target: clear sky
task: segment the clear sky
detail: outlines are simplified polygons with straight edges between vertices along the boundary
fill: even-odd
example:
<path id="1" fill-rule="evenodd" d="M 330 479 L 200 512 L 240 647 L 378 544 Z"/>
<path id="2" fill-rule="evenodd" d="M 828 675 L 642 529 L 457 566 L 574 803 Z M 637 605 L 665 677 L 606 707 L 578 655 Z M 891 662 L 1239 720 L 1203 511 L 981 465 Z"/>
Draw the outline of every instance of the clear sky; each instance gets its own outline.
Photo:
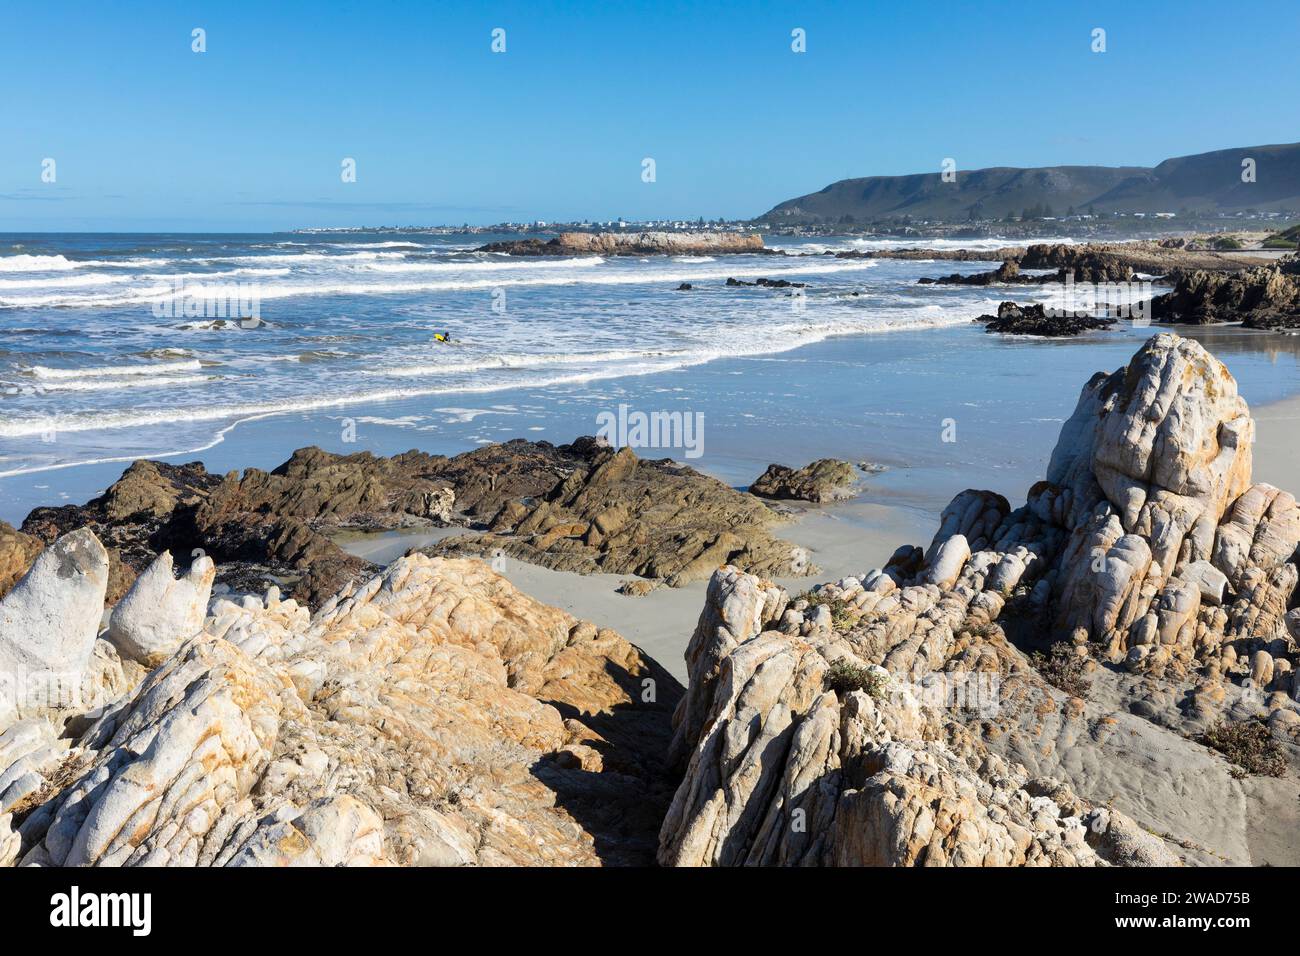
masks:
<path id="1" fill-rule="evenodd" d="M 0 0 L 0 230 L 264 230 L 319 225 L 474 223 L 545 219 L 751 216 L 843 177 L 936 170 L 946 156 L 965 169 L 992 165 L 1141 164 L 1212 149 L 1300 140 L 1300 98 L 1295 94 L 1300 5 L 1296 0 L 1068 2 L 648 3 L 479 2 L 138 2 L 34 4 Z M 492 53 L 492 29 L 505 29 L 506 52 Z M 356 182 L 341 182 L 343 159 L 356 160 Z M 792 52 L 793 29 L 806 30 L 806 53 Z M 1106 30 L 1106 53 L 1093 53 L 1092 30 Z M 192 52 L 194 28 L 206 30 L 206 53 Z M 645 157 L 655 159 L 655 183 L 641 181 Z M 55 182 L 41 181 L 46 158 L 54 159 Z"/>

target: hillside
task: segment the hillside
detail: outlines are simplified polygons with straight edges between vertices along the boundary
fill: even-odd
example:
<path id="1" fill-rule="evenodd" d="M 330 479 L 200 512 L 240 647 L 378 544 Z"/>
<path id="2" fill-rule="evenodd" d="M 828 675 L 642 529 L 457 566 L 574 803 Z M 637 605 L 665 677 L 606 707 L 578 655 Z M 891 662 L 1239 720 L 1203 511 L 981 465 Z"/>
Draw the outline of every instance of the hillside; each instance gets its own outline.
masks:
<path id="1" fill-rule="evenodd" d="M 1168 159 L 1154 167 L 1059 166 L 1035 168 L 996 167 L 957 172 L 956 182 L 944 182 L 939 172 L 896 176 L 878 176 L 841 180 L 815 193 L 782 202 L 757 219 L 772 223 L 841 221 L 866 222 L 909 216 L 914 219 L 957 221 L 999 219 L 1024 213 L 1062 216 L 1068 212 L 1155 213 L 1194 210 L 1212 214 L 1242 210 L 1281 211 L 1300 209 L 1300 143 L 1237 148 Z M 1254 158 L 1256 182 L 1242 182 L 1242 159 Z"/>

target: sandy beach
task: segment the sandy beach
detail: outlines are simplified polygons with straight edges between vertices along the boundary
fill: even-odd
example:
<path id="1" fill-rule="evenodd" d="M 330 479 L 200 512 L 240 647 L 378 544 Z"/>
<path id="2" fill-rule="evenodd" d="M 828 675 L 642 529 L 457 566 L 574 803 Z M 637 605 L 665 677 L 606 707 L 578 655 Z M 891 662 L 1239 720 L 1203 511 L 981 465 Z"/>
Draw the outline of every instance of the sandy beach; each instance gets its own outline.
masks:
<path id="1" fill-rule="evenodd" d="M 1256 440 L 1254 450 L 1254 472 L 1257 479 L 1294 493 L 1300 486 L 1300 398 L 1290 398 L 1253 409 L 1256 426 Z"/>
<path id="2" fill-rule="evenodd" d="M 708 582 L 700 581 L 679 588 L 659 587 L 639 598 L 616 593 L 628 575 L 565 573 L 507 558 L 500 567 L 503 575 L 528 595 L 578 617 L 615 630 L 651 655 L 684 684 L 688 681 L 683 656 L 704 602 Z M 778 577 L 775 582 L 796 594 L 824 580 L 835 580 L 881 567 L 898 546 L 905 543 L 927 545 L 937 525 L 937 514 L 860 499 L 825 505 L 786 505 L 793 513 L 790 522 L 775 529 L 780 537 L 808 549 L 819 572 L 804 578 Z M 349 553 L 384 565 L 407 552 L 465 532 L 460 528 L 448 528 L 429 531 L 336 536 L 335 541 Z"/>

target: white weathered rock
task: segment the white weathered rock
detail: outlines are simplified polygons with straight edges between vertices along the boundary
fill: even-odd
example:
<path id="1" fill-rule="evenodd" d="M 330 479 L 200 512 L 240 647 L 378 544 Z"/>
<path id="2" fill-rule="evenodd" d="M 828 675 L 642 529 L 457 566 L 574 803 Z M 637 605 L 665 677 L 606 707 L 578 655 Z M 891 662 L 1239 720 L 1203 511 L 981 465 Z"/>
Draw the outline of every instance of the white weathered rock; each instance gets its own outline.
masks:
<path id="1" fill-rule="evenodd" d="M 358 589 L 347 588 L 312 617 L 290 599 L 214 601 L 212 617 L 128 695 L 92 722 L 54 776 L 39 767 L 19 768 L 26 809 L 20 863 L 38 865 L 152 865 L 589 864 L 648 861 L 668 790 L 662 756 L 669 742 L 670 714 L 679 690 L 673 679 L 620 637 L 527 598 L 480 562 L 409 555 Z M 36 725 L 0 738 L 0 754 L 37 753 L 45 739 Z M 51 787 L 32 792 L 27 772 L 42 774 Z"/>
<path id="2" fill-rule="evenodd" d="M 708 710 L 681 784 L 661 829 L 659 859 L 663 865 L 953 865 L 1092 864 L 1097 858 L 1083 840 L 1077 819 L 1064 820 L 1051 800 L 1033 800 L 1019 782 L 993 781 L 1010 768 L 990 756 L 983 774 L 943 744 L 939 712 L 918 704 L 906 682 L 892 680 L 897 671 L 857 662 L 833 634 L 800 639 L 767 631 L 742 642 L 725 655 L 708 697 Z M 871 690 L 827 687 L 833 662 L 888 677 Z M 916 617 L 934 613 L 925 588 L 909 596 Z M 895 665 L 906 666 L 920 658 L 894 655 Z M 852 646 L 865 650 L 861 637 Z"/>
<path id="3" fill-rule="evenodd" d="M 1274 661 L 1271 655 L 1266 651 L 1261 649 L 1256 651 L 1251 657 L 1251 678 L 1254 682 L 1255 686 L 1261 689 L 1266 689 L 1273 680 L 1274 672 Z"/>
<path id="4" fill-rule="evenodd" d="M 215 577 L 215 565 L 209 557 L 201 556 L 194 561 L 186 574 L 177 580 L 173 572 L 173 559 L 170 551 L 163 551 L 136 580 L 128 592 L 113 609 L 108 626 L 108 638 L 124 657 L 150 668 L 158 666 L 184 642 L 202 629 Z"/>
<path id="5" fill-rule="evenodd" d="M 1046 480 L 1031 488 L 1025 508 L 1009 511 L 990 493 L 965 491 L 946 509 L 927 555 L 905 545 L 891 558 L 886 571 L 862 576 L 863 600 L 851 600 L 848 622 L 833 633 L 802 627 L 803 635 L 753 630 L 714 654 L 717 675 L 704 693 L 690 687 L 683 706 L 708 715 L 694 724 L 686 773 L 660 835 L 661 864 L 1075 864 L 1105 861 L 1122 865 L 1166 865 L 1180 860 L 1249 862 L 1256 851 L 1247 835 L 1241 791 L 1223 759 L 1188 737 L 1226 718 L 1240 695 L 1224 684 L 1245 676 L 1238 655 L 1253 650 L 1252 679 L 1269 687 L 1270 727 L 1294 736 L 1300 713 L 1283 695 L 1293 687 L 1300 614 L 1289 611 L 1300 579 L 1295 552 L 1300 516 L 1291 497 L 1250 482 L 1252 422 L 1227 370 L 1198 344 L 1168 334 L 1148 341 L 1125 370 L 1092 379 L 1062 433 Z M 1105 656 L 1145 675 L 1141 679 L 1107 668 L 1090 672 L 1106 688 L 1099 699 L 1049 688 L 998 627 L 1002 610 L 1032 584 L 1031 605 L 1057 610 L 1048 626 L 1082 658 Z M 892 675 L 888 687 L 950 686 L 964 675 L 991 675 L 1002 682 L 989 707 L 928 703 L 909 721 L 891 690 L 879 701 L 864 691 L 867 670 L 879 664 Z M 1063 777 L 1081 793 L 1048 792 L 998 761 L 1000 754 L 1021 761 L 1036 774 Z M 1113 807 L 1089 807 L 1088 799 L 1120 804 L 1140 825 Z M 817 594 L 837 599 L 845 588 L 822 584 Z M 980 713 L 982 724 L 957 715 L 958 710 Z M 1116 691 L 1130 698 L 1115 710 Z M 1147 832 L 1177 833 L 1176 842 Z"/>
<path id="6" fill-rule="evenodd" d="M 942 542 L 936 550 L 923 576 L 925 582 L 944 588 L 950 587 L 956 582 L 967 562 L 971 557 L 971 549 L 965 536 L 961 534 L 954 534 Z"/>
<path id="7" fill-rule="evenodd" d="M 788 601 L 783 590 L 735 568 L 727 566 L 714 573 L 709 582 L 705 605 L 685 654 L 692 693 L 683 696 L 673 717 L 674 735 L 669 757 L 671 763 L 676 764 L 684 761 L 697 740 L 712 703 L 712 690 L 722 662 L 737 646 L 760 633 L 766 623 L 782 620 Z M 789 623 L 796 628 L 805 623 L 803 614 L 796 610 Z"/>
<path id="8" fill-rule="evenodd" d="M 1222 605 L 1228 584 L 1227 576 L 1210 562 L 1205 560 L 1200 560 L 1188 564 L 1180 569 L 1178 573 L 1180 578 L 1199 590 L 1202 601 L 1215 605 Z"/>
<path id="9" fill-rule="evenodd" d="M 100 624 L 108 580 L 108 554 L 92 532 L 84 528 L 61 537 L 42 552 L 22 579 L 0 603 L 0 731 L 22 716 L 48 713 L 77 702 Z"/>

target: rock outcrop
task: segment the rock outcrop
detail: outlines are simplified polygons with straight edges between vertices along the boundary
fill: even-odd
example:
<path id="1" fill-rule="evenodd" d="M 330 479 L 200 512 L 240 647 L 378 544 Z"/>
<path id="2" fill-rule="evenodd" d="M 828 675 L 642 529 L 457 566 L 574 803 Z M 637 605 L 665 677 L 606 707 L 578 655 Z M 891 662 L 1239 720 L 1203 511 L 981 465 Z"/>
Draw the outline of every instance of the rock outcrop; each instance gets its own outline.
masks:
<path id="1" fill-rule="evenodd" d="M 344 553 L 328 536 L 342 530 L 371 531 L 465 524 L 496 513 L 505 497 L 544 495 L 584 460 L 580 456 L 548 444 L 518 441 L 484 448 L 451 458 L 412 451 L 385 459 L 366 452 L 344 456 L 305 447 L 272 472 L 253 469 L 221 476 L 209 474 L 199 462 L 178 466 L 144 460 L 133 463 L 104 495 L 83 505 L 33 509 L 22 527 L 36 547 L 80 527 L 90 527 L 107 546 L 110 562 L 108 601 L 115 604 L 163 550 L 187 556 L 198 550 L 219 562 L 219 581 L 240 590 L 262 591 L 271 583 L 315 607 L 345 584 L 376 572 L 373 565 Z M 13 548 L 0 532 L 0 555 Z"/>
<path id="2" fill-rule="evenodd" d="M 1070 281 L 1078 283 L 1128 283 L 1136 280 L 1139 274 L 1162 276 L 1189 270 L 1216 270 L 1227 273 L 1251 270 L 1259 266 L 1258 258 L 1213 252 L 1200 252 L 1149 241 L 1126 243 L 1052 244 L 1033 244 L 1022 250 L 1010 249 L 997 270 L 971 274 L 954 274 L 936 279 L 926 278 L 919 280 L 921 284 L 950 284 L 983 286 L 1003 284 L 1052 284 Z M 931 255 L 933 259 L 955 257 Z M 974 259 L 993 257 L 985 255 L 970 257 Z"/>
<path id="3" fill-rule="evenodd" d="M 1300 329 L 1300 256 L 1290 255 L 1273 263 L 1234 273 L 1199 270 L 1181 270 L 1169 276 L 1175 286 L 1173 291 L 1153 299 L 1150 305 L 1154 321 L 1188 324 L 1206 324 L 1241 321 L 1246 327 L 1261 329 Z"/>
<path id="4" fill-rule="evenodd" d="M 530 239 L 495 242 L 480 247 L 476 252 L 528 256 L 580 256 L 761 254 L 774 252 L 765 248 L 761 235 L 714 232 L 681 233 L 671 232 L 605 233 L 565 232 L 550 240 Z"/>
<path id="5" fill-rule="evenodd" d="M 968 491 L 954 499 L 928 549 L 901 547 L 885 568 L 820 586 L 801 599 L 732 568 L 718 572 L 687 657 L 692 683 L 674 718 L 673 758 L 685 773 L 660 834 L 659 860 L 666 864 L 1132 864 L 1252 862 L 1258 820 L 1235 778 L 1247 772 L 1190 738 L 1222 722 L 1267 720 L 1272 744 L 1292 770 L 1300 766 L 1296 592 L 1300 513 L 1293 497 L 1250 479 L 1252 420 L 1229 372 L 1198 344 L 1165 333 L 1148 341 L 1126 368 L 1090 381 L 1062 432 L 1047 473 L 1017 510 L 991 492 Z M 1031 657 L 1027 651 L 1054 642 L 1064 653 Z M 1089 675 L 1087 681 L 1069 680 L 1061 668 Z"/>
<path id="6" fill-rule="evenodd" d="M 103 495 L 85 505 L 33 509 L 10 551 L 18 552 L 86 526 L 106 543 L 110 561 L 108 601 L 115 604 L 162 552 L 209 555 L 217 564 L 217 582 L 238 591 L 261 592 L 271 585 L 315 608 L 343 586 L 377 573 L 376 566 L 344 552 L 331 537 L 341 531 L 379 531 L 455 525 L 488 530 L 443 544 L 441 553 L 492 555 L 498 551 L 546 566 L 586 573 L 603 570 L 683 583 L 703 578 L 727 560 L 758 572 L 780 574 L 811 568 L 803 551 L 774 537 L 770 529 L 782 518 L 752 498 L 672 460 L 642 461 L 629 451 L 620 455 L 589 437 L 564 445 L 517 440 L 486 446 L 451 458 L 412 451 L 385 459 L 366 452 L 343 456 L 305 447 L 273 471 L 250 469 L 220 477 L 208 473 L 199 462 L 180 466 L 139 460 Z"/>
<path id="7" fill-rule="evenodd" d="M 752 286 L 779 289 L 786 288 L 806 288 L 806 283 L 792 281 L 784 279 L 773 279 L 761 277 L 751 282 L 733 277 L 728 277 L 724 285 L 730 287 Z"/>
<path id="8" fill-rule="evenodd" d="M 816 503 L 833 501 L 851 496 L 856 476 L 854 466 L 846 461 L 835 459 L 820 459 L 798 470 L 778 464 L 770 464 L 766 470 L 748 489 L 750 493 L 766 498 L 809 501 Z"/>
<path id="9" fill-rule="evenodd" d="M 1247 270 L 1258 265 L 1258 258 L 1241 254 L 1193 250 L 1159 241 L 1144 240 L 1132 242 L 1070 244 L 1033 244 L 1027 248 L 1019 263 L 1022 269 L 1042 270 L 1050 269 L 1071 271 L 1077 281 L 1128 281 L 1134 273 L 1161 276 L 1177 269 L 1207 269 L 1229 271 Z"/>
<path id="10" fill-rule="evenodd" d="M 1056 280 L 1056 276 L 1022 275 L 1019 269 L 1019 261 L 1015 259 L 1007 259 L 996 270 L 985 272 L 968 274 L 956 273 L 935 279 L 924 277 L 918 280 L 918 284 L 932 284 L 986 286 L 998 284 L 1036 284 Z"/>
<path id="11" fill-rule="evenodd" d="M 615 450 L 585 438 L 568 447 L 583 456 L 580 464 L 548 493 L 528 499 L 510 498 L 488 522 L 489 532 L 455 536 L 427 550 L 431 554 L 504 555 L 557 570 L 630 574 L 661 581 L 673 587 L 708 578 L 715 568 L 728 562 L 760 574 L 782 575 L 814 573 L 805 550 L 773 536 L 771 529 L 783 519 L 763 503 L 685 465 L 670 460 L 641 460 L 629 447 Z"/>
<path id="12" fill-rule="evenodd" d="M 0 838 L 0 862 L 47 865 L 191 865 L 586 864 L 648 862 L 669 793 L 661 760 L 668 743 L 669 715 L 681 689 L 670 676 L 622 638 L 527 598 L 480 563 L 412 556 L 399 559 L 380 576 L 337 595 L 316 614 L 277 596 L 214 601 L 207 623 L 136 687 L 62 743 L 37 720 L 12 725 L 0 735 L 0 777 L 12 835 Z"/>
<path id="13" fill-rule="evenodd" d="M 863 662 L 872 653 L 851 636 L 820 628 L 802 638 L 772 629 L 785 601 L 778 590 L 724 568 L 710 588 L 710 601 L 691 645 L 692 684 L 676 715 L 675 753 L 689 752 L 685 776 L 661 829 L 659 859 L 664 865 L 1093 865 L 1100 859 L 1086 840 L 1093 811 L 1057 783 L 1028 780 L 1025 770 L 986 752 L 976 761 L 964 740 L 946 741 L 941 707 L 923 706 L 907 682 L 909 669 L 899 656 L 892 671 Z M 886 600 L 879 592 L 858 588 L 864 609 Z"/>

